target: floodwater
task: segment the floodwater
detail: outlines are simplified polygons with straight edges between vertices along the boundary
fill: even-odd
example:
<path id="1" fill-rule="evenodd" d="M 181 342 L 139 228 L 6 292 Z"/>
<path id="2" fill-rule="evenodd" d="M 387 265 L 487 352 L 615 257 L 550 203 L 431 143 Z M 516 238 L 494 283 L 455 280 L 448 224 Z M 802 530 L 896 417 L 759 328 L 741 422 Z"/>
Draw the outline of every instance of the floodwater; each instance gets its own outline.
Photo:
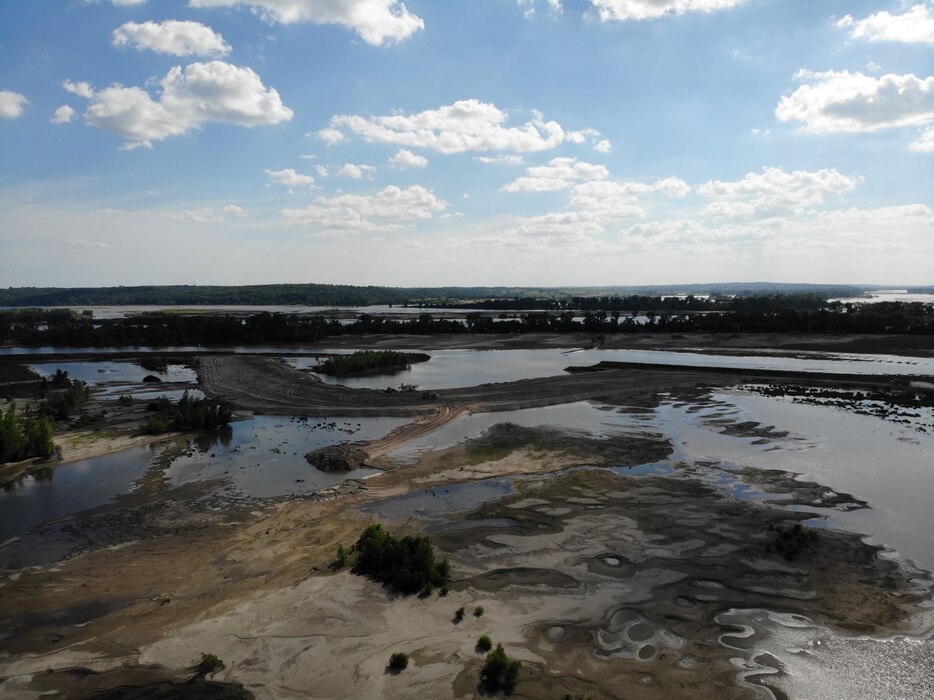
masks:
<path id="1" fill-rule="evenodd" d="M 504 382 L 561 375 L 567 367 L 587 367 L 603 361 L 682 366 L 778 370 L 825 373 L 870 374 L 901 376 L 934 376 L 934 359 L 888 355 L 825 353 L 809 353 L 807 357 L 774 355 L 741 356 L 683 352 L 615 349 L 571 350 L 563 349 L 509 350 L 463 350 L 447 349 L 430 351 L 430 361 L 413 364 L 406 370 L 390 375 L 371 375 L 359 377 L 338 377 L 320 375 L 324 382 L 359 388 L 381 389 L 402 384 L 414 384 L 422 390 L 468 387 L 486 383 Z M 291 358 L 295 366 L 313 368 L 316 360 L 304 358 Z"/>
<path id="2" fill-rule="evenodd" d="M 344 474 L 324 473 L 308 464 L 304 457 L 306 452 L 347 440 L 367 440 L 379 438 L 407 420 L 399 418 L 314 419 L 305 421 L 283 417 L 257 416 L 249 420 L 233 422 L 229 431 L 188 441 L 186 449 L 173 459 L 160 459 L 165 450 L 175 449 L 177 442 L 134 448 L 61 466 L 35 477 L 26 477 L 0 492 L 0 542 L 4 542 L 37 525 L 111 503 L 119 496 L 133 491 L 139 480 L 151 470 L 160 471 L 169 487 L 220 479 L 224 494 L 233 497 L 270 498 L 315 492 L 339 484 L 347 479 L 361 479 L 378 472 L 364 468 Z M 3 549 L 0 545 L 0 567 L 4 561 Z"/>
<path id="3" fill-rule="evenodd" d="M 928 294 L 924 293 L 916 294 L 912 294 L 904 290 L 880 290 L 872 293 L 867 297 L 840 298 L 828 300 L 831 301 L 838 301 L 842 303 L 867 304 L 886 302 L 895 302 L 912 303 L 916 302 L 925 303 L 934 303 L 934 294 Z"/>
<path id="4" fill-rule="evenodd" d="M 30 368 L 45 377 L 52 377 L 58 369 L 68 372 L 70 378 L 80 380 L 92 386 L 110 382 L 116 382 L 126 384 L 142 382 L 144 377 L 151 375 L 159 377 L 162 382 L 180 382 L 197 384 L 197 373 L 190 367 L 177 364 L 168 365 L 165 372 L 144 369 L 140 364 L 129 362 L 115 362 L 109 361 L 89 362 L 55 361 L 54 362 L 30 364 Z"/>

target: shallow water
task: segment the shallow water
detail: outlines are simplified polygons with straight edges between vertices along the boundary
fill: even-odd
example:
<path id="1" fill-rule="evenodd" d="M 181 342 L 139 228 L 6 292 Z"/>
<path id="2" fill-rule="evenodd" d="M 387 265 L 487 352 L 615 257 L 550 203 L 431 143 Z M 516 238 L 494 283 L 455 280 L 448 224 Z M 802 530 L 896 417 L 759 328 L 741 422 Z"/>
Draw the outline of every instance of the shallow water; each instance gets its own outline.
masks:
<path id="1" fill-rule="evenodd" d="M 934 437 L 904 425 L 824 406 L 799 405 L 785 399 L 735 392 L 714 393 L 713 399 L 723 403 L 702 411 L 691 411 L 690 406 L 667 403 L 658 408 L 658 429 L 669 436 L 676 451 L 671 459 L 688 462 L 709 461 L 739 466 L 782 470 L 799 474 L 802 480 L 817 482 L 839 493 L 847 493 L 867 502 L 871 508 L 846 512 L 830 511 L 836 526 L 872 537 L 868 541 L 889 547 L 928 570 L 934 570 L 934 542 L 929 525 L 934 521 Z M 721 432 L 725 426 L 711 421 L 725 418 L 737 422 L 753 421 L 789 432 L 788 436 L 757 445 L 757 438 L 729 436 Z"/>
<path id="2" fill-rule="evenodd" d="M 536 350 L 433 350 L 429 361 L 411 365 L 408 369 L 391 375 L 372 375 L 360 377 L 338 377 L 319 375 L 324 382 L 359 388 L 381 389 L 402 384 L 414 384 L 424 390 L 467 387 L 483 384 L 562 375 L 567 367 L 586 367 L 604 361 L 670 365 L 690 367 L 712 367 L 798 371 L 802 372 L 934 376 L 934 358 L 921 358 L 887 355 L 812 353 L 806 358 L 775 355 L 740 356 L 682 352 L 639 350 L 591 350 L 540 349 Z M 293 365 L 300 367 L 313 367 L 316 361 L 293 358 Z"/>
<path id="3" fill-rule="evenodd" d="M 136 482 L 152 469 L 161 470 L 169 486 L 219 479 L 224 480 L 226 495 L 269 498 L 314 492 L 338 484 L 347 479 L 358 479 L 374 474 L 376 470 L 362 469 L 345 474 L 328 474 L 313 467 L 303 458 L 306 452 L 343 441 L 376 439 L 407 421 L 401 418 L 358 418 L 347 421 L 312 420 L 307 422 L 280 417 L 257 416 L 249 420 L 233 422 L 229 431 L 192 440 L 187 450 L 164 467 L 159 462 L 159 455 L 169 447 L 165 445 L 139 447 L 57 467 L 44 478 L 26 477 L 0 492 L 0 543 L 36 525 L 110 503 L 117 497 L 133 490 Z"/>

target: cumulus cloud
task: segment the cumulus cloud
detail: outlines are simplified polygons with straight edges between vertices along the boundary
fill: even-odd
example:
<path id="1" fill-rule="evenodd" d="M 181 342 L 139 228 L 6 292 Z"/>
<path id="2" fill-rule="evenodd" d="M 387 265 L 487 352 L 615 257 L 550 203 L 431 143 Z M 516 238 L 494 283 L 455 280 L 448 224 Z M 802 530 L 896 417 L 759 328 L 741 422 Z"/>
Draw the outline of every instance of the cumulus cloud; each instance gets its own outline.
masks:
<path id="1" fill-rule="evenodd" d="M 690 12 L 700 12 L 707 13 L 734 8 L 747 2 L 747 0 L 591 0 L 592 4 L 598 11 L 600 19 L 605 22 L 610 21 L 642 20 L 659 18 L 666 15 L 675 14 L 679 15 Z"/>
<path id="2" fill-rule="evenodd" d="M 309 175 L 300 173 L 292 168 L 275 171 L 267 169 L 263 171 L 271 182 L 285 186 L 291 191 L 303 188 L 309 188 L 313 186 L 315 182 L 315 178 Z"/>
<path id="3" fill-rule="evenodd" d="M 141 5 L 146 4 L 147 0 L 111 0 L 111 3 L 115 6 L 137 6 Z"/>
<path id="4" fill-rule="evenodd" d="M 331 128 L 324 128 L 317 132 L 317 136 L 323 140 L 327 145 L 331 146 L 343 141 L 347 138 L 342 132 L 337 129 Z"/>
<path id="5" fill-rule="evenodd" d="M 124 148 L 151 147 L 151 142 L 187 133 L 211 122 L 225 122 L 247 127 L 274 124 L 290 120 L 294 112 L 283 104 L 277 91 L 264 86 L 259 76 L 248 67 L 239 67 L 218 61 L 194 63 L 183 68 L 174 66 L 164 78 L 156 82 L 162 93 L 155 100 L 146 89 L 115 84 L 97 91 L 86 83 L 65 82 L 65 90 L 92 100 L 84 115 L 86 124 L 120 135 L 130 141 Z"/>
<path id="6" fill-rule="evenodd" d="M 407 9 L 404 3 L 399 0 L 189 0 L 189 6 L 203 8 L 245 6 L 260 14 L 266 21 L 286 23 L 336 24 L 355 31 L 363 40 L 372 45 L 383 45 L 404 40 L 417 31 L 424 29 L 424 21 Z"/>
<path id="7" fill-rule="evenodd" d="M 376 170 L 373 166 L 361 164 L 346 163 L 334 173 L 338 176 L 358 180 L 368 175 Z"/>
<path id="8" fill-rule="evenodd" d="M 923 4 L 918 4 L 902 14 L 892 14 L 886 11 L 880 11 L 861 20 L 854 19 L 850 14 L 837 21 L 837 27 L 848 29 L 853 38 L 865 38 L 872 42 L 934 43 L 934 10 Z"/>
<path id="9" fill-rule="evenodd" d="M 680 178 L 670 177 L 660 179 L 650 183 L 631 181 L 615 181 L 599 179 L 573 185 L 569 202 L 571 210 L 530 217 L 517 217 L 514 226 L 506 232 L 510 235 L 527 236 L 563 236 L 594 235 L 603 233 L 612 222 L 627 219 L 647 218 L 648 214 L 640 199 L 652 195 L 659 195 L 671 198 L 684 198 L 692 188 Z"/>
<path id="10" fill-rule="evenodd" d="M 924 125 L 934 120 L 934 77 L 919 78 L 911 74 L 904 75 L 888 74 L 877 78 L 859 73 L 829 71 L 817 72 L 802 70 L 797 73 L 796 78 L 806 83 L 798 88 L 790 95 L 783 97 L 776 108 L 776 116 L 783 122 L 802 121 L 804 130 L 814 133 L 847 132 L 852 133 L 871 132 L 887 128 Z"/>
<path id="11" fill-rule="evenodd" d="M 65 90 L 80 97 L 87 99 L 92 99 L 94 96 L 94 90 L 90 83 L 82 81 L 80 82 L 73 82 L 69 80 L 65 80 L 62 84 Z"/>
<path id="12" fill-rule="evenodd" d="M 552 159 L 547 165 L 530 167 L 526 169 L 526 176 L 521 177 L 501 188 L 507 192 L 539 192 L 556 191 L 570 187 L 573 183 L 588 180 L 596 180 L 608 177 L 609 173 L 605 166 L 592 164 L 580 161 L 576 158 L 561 157 Z"/>
<path id="13" fill-rule="evenodd" d="M 606 139 L 604 139 L 596 142 L 593 147 L 593 151 L 600 153 L 609 153 L 612 149 L 612 145 L 610 141 Z"/>
<path id="14" fill-rule="evenodd" d="M 712 216 L 726 218 L 765 218 L 823 203 L 828 196 L 839 196 L 852 191 L 865 181 L 860 175 L 847 176 L 834 169 L 825 169 L 817 171 L 800 171 L 787 172 L 781 168 L 765 167 L 761 173 L 749 172 L 739 181 L 709 181 L 697 187 L 697 191 L 701 196 L 715 200 L 705 208 L 703 213 Z"/>
<path id="15" fill-rule="evenodd" d="M 249 212 L 240 206 L 233 204 L 227 204 L 221 208 L 222 213 L 229 214 L 239 217 L 244 218 L 251 216 Z"/>
<path id="16" fill-rule="evenodd" d="M 929 127 L 921 133 L 917 139 L 910 143 L 909 149 L 915 152 L 922 153 L 934 153 L 934 127 Z"/>
<path id="17" fill-rule="evenodd" d="M 285 209 L 282 214 L 286 219 L 296 224 L 311 226 L 324 230 L 369 231 L 387 228 L 396 228 L 406 222 L 430 219 L 435 212 L 443 211 L 449 204 L 438 197 L 430 190 L 417 184 L 404 189 L 394 186 L 389 186 L 374 195 L 346 194 L 330 197 L 317 197 L 311 205 L 301 209 Z"/>
<path id="18" fill-rule="evenodd" d="M 344 136 L 340 129 L 346 129 L 369 142 L 389 143 L 404 146 L 430 149 L 446 154 L 480 151 L 536 152 L 555 148 L 566 140 L 567 134 L 559 123 L 552 121 L 545 122 L 540 113 L 533 113 L 533 119 L 520 126 L 505 126 L 509 115 L 495 105 L 468 98 L 437 109 L 410 114 L 401 113 L 382 116 L 337 115 L 331 118 L 328 128 L 318 132 L 319 136 L 329 143 L 340 141 Z"/>
<path id="19" fill-rule="evenodd" d="M 428 166 L 428 160 L 425 156 L 418 155 L 406 149 L 400 149 L 395 155 L 390 158 L 390 163 L 394 166 L 404 168 L 422 168 Z"/>
<path id="20" fill-rule="evenodd" d="M 50 119 L 50 123 L 55 124 L 62 124 L 71 122 L 76 116 L 76 111 L 68 105 L 63 105 L 57 108 Z"/>
<path id="21" fill-rule="evenodd" d="M 7 90 L 0 90 L 0 118 L 15 119 L 21 116 L 25 107 L 28 103 L 28 99 L 22 94 Z"/>
<path id="22" fill-rule="evenodd" d="M 149 50 L 177 56 L 185 56 L 196 55 L 221 57 L 230 53 L 231 47 L 226 43 L 221 35 L 206 25 L 192 21 L 167 20 L 159 23 L 150 21 L 142 23 L 128 22 L 113 31 L 113 44 L 118 47 L 130 47 L 140 50 Z"/>

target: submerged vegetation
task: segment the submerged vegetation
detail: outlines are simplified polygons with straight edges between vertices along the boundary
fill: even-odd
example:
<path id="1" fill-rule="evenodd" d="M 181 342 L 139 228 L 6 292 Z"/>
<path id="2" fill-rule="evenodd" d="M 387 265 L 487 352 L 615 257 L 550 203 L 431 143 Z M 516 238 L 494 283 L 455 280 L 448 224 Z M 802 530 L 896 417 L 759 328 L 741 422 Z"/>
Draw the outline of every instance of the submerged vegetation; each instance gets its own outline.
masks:
<path id="1" fill-rule="evenodd" d="M 397 538 L 387 532 L 378 524 L 372 524 L 365 529 L 355 546 L 358 556 L 351 571 L 382 583 L 391 591 L 405 595 L 417 593 L 427 587 L 441 587 L 449 582 L 451 569 L 447 558 L 437 561 L 429 538 L 408 536 Z"/>
<path id="2" fill-rule="evenodd" d="M 147 410 L 157 413 L 145 421 L 142 427 L 142 432 L 148 434 L 159 434 L 171 431 L 179 432 L 196 431 L 209 431 L 228 426 L 232 417 L 232 411 L 222 403 L 211 399 L 192 399 L 186 391 L 176 404 L 163 396 L 147 405 Z"/>
<path id="3" fill-rule="evenodd" d="M 314 368 L 315 372 L 336 376 L 349 376 L 400 371 L 409 367 L 411 363 L 429 360 L 429 355 L 391 351 L 379 351 L 365 350 L 346 355 L 334 355 L 319 363 Z"/>

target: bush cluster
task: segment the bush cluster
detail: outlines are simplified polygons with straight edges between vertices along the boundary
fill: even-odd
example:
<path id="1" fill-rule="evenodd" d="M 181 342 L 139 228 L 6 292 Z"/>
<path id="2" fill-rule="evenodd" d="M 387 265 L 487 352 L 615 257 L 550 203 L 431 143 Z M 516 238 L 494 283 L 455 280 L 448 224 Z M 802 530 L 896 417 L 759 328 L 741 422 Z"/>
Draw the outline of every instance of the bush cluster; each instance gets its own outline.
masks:
<path id="1" fill-rule="evenodd" d="M 230 409 L 220 402 L 210 399 L 192 399 L 186 391 L 180 400 L 174 404 L 167 398 L 161 397 L 147 405 L 147 410 L 158 414 L 149 418 L 142 426 L 142 432 L 149 434 L 159 434 L 169 431 L 210 431 L 229 425 L 232 415 Z"/>
<path id="2" fill-rule="evenodd" d="M 0 412 L 0 462 L 14 462 L 36 457 L 48 457 L 54 448 L 53 437 L 54 426 L 52 419 L 48 416 L 16 416 L 15 404 L 11 404 L 5 412 Z"/>
<path id="3" fill-rule="evenodd" d="M 418 592 L 427 586 L 439 587 L 448 583 L 450 576 L 450 566 L 446 558 L 440 561 L 436 560 L 429 538 L 407 536 L 400 539 L 389 534 L 378 523 L 366 527 L 354 547 L 359 554 L 352 571 L 380 582 L 392 591 L 408 595 Z"/>

